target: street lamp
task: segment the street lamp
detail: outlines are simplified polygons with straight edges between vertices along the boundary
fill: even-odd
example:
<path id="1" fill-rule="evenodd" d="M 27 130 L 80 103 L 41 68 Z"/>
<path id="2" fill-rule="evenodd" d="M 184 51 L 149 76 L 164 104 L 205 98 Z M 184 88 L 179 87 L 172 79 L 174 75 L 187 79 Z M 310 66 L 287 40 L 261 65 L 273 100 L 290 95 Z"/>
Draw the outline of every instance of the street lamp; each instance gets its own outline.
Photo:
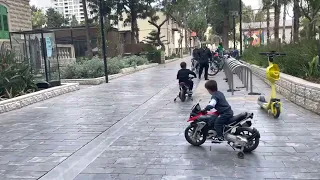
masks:
<path id="1" fill-rule="evenodd" d="M 236 26 L 235 19 L 237 15 L 238 17 L 238 11 L 231 11 L 231 14 L 233 18 L 233 32 L 234 46 L 234 50 L 236 50 Z"/>
<path id="2" fill-rule="evenodd" d="M 107 64 L 106 47 L 105 37 L 104 28 L 104 18 L 103 14 L 104 16 L 103 5 L 103 0 L 99 0 L 99 5 L 100 21 L 101 36 L 102 44 L 102 52 L 103 56 L 104 66 L 105 80 L 107 84 L 108 82 L 108 77 Z"/>
<path id="3" fill-rule="evenodd" d="M 240 22 L 239 24 L 240 28 L 239 26 L 240 40 L 240 55 L 242 55 L 242 0 L 239 0 L 239 7 L 240 5 L 239 10 L 239 20 Z"/>

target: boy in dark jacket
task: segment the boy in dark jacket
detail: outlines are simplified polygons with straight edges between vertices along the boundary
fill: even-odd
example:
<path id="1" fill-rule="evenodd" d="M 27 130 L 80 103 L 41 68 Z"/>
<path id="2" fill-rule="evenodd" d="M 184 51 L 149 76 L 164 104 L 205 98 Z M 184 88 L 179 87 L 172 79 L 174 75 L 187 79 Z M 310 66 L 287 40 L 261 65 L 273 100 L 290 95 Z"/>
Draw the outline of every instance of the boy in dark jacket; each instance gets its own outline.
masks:
<path id="1" fill-rule="evenodd" d="M 228 123 L 228 122 L 233 116 L 233 111 L 231 107 L 227 101 L 223 93 L 219 91 L 218 90 L 217 86 L 217 82 L 213 80 L 210 80 L 205 83 L 205 87 L 210 94 L 212 95 L 209 103 L 203 111 L 204 112 L 206 112 L 214 108 L 219 113 L 219 117 L 215 120 L 215 122 L 210 122 L 209 126 L 210 126 L 214 123 L 214 127 L 217 133 L 217 139 L 218 141 L 222 141 L 224 140 L 223 135 L 223 126 Z"/>
<path id="2" fill-rule="evenodd" d="M 193 75 L 196 79 L 196 74 L 192 71 L 191 70 L 186 68 L 187 64 L 185 62 L 181 62 L 180 65 L 181 69 L 179 70 L 177 74 L 177 78 L 179 81 L 179 83 L 184 82 L 189 88 L 189 92 L 191 95 L 193 88 L 193 81 L 189 79 L 189 75 Z"/>

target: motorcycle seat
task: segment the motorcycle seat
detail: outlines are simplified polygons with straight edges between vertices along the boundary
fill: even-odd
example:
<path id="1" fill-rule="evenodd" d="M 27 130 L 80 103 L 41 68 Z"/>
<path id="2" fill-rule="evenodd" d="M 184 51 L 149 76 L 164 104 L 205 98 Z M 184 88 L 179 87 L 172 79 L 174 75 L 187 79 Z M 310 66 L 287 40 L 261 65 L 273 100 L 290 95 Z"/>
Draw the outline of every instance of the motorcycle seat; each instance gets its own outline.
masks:
<path id="1" fill-rule="evenodd" d="M 248 114 L 246 113 L 248 112 L 244 112 L 242 113 L 241 113 L 232 117 L 229 121 L 229 124 L 235 124 L 241 121 L 246 118 Z"/>

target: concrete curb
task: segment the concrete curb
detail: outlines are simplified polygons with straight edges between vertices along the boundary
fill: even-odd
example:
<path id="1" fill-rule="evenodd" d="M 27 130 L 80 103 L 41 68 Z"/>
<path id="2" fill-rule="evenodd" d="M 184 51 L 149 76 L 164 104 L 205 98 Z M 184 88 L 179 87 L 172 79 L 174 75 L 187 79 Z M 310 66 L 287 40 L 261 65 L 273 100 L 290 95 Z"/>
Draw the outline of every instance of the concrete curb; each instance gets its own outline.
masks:
<path id="1" fill-rule="evenodd" d="M 158 63 L 150 63 L 152 64 L 143 65 L 135 67 L 131 67 L 122 69 L 121 68 L 120 73 L 111 75 L 108 76 L 109 80 L 115 79 L 123 76 L 129 74 L 146 69 L 158 66 Z M 61 82 L 66 83 L 78 83 L 81 85 L 97 85 L 101 84 L 105 82 L 105 77 L 99 77 L 97 78 L 77 79 L 61 79 Z"/>
<path id="2" fill-rule="evenodd" d="M 186 57 L 189 57 L 191 55 L 183 55 L 183 57 L 181 58 L 177 58 L 166 60 L 165 59 L 165 63 L 170 63 L 175 61 L 180 60 Z"/>
<path id="3" fill-rule="evenodd" d="M 71 92 L 81 89 L 80 88 L 78 83 L 65 83 L 60 86 L 54 87 L 47 89 L 31 93 L 14 98 L 2 101 L 0 101 L 0 114 L 3 113 L 22 108 L 23 107 L 33 104 L 37 102 L 43 101 L 50 98 L 54 97 Z"/>

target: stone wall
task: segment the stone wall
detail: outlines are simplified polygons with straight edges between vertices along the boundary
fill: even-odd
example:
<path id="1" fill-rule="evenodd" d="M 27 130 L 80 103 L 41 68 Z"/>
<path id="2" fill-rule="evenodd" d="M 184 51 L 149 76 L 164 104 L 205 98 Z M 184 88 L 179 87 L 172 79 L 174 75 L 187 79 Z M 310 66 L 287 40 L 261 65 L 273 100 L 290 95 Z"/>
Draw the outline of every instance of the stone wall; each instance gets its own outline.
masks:
<path id="1" fill-rule="evenodd" d="M 10 32 L 31 30 L 32 28 L 32 20 L 31 11 L 29 3 L 29 0 L 0 0 L 0 4 L 5 6 L 6 7 L 7 7 L 8 14 L 9 30 Z"/>
<path id="2" fill-rule="evenodd" d="M 62 84 L 62 85 L 39 91 L 16 97 L 11 99 L 0 101 L 0 114 L 3 113 L 22 108 L 29 105 L 54 97 L 71 92 L 75 91 L 80 89 L 79 84 L 75 83 L 68 83 L 66 84 Z"/>
<path id="3" fill-rule="evenodd" d="M 318 114 L 320 114 L 320 84 L 313 83 L 293 76 L 282 73 L 280 73 L 280 80 L 276 82 L 276 87 L 277 91 L 289 100 L 296 104 L 305 108 Z M 255 65 L 249 65 L 251 68 L 253 73 L 257 76 L 262 79 L 268 84 L 270 85 L 269 81 L 266 78 L 266 72 L 265 74 L 266 69 Z"/>

